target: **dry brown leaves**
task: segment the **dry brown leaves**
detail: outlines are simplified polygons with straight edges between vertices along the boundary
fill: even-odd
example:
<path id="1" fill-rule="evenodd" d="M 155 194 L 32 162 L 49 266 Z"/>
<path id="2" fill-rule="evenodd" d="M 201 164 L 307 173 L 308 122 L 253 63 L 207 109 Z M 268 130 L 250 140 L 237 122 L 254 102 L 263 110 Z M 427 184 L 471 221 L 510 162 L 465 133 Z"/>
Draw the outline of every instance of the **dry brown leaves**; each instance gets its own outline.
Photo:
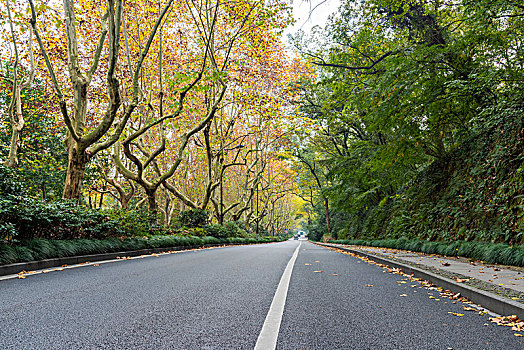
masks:
<path id="1" fill-rule="evenodd" d="M 428 281 L 423 280 L 404 273 L 399 268 L 391 268 L 383 264 L 378 263 L 371 260 L 369 258 L 335 248 L 331 248 L 337 252 L 355 257 L 363 261 L 373 265 L 376 265 L 386 270 L 390 273 L 398 274 L 409 279 L 410 282 L 418 282 L 421 286 L 418 288 L 425 288 L 429 290 L 436 290 L 440 292 L 440 296 L 451 300 L 455 303 L 460 302 L 467 305 L 473 305 L 473 303 L 459 293 L 455 293 L 436 286 Z M 511 327 L 512 330 L 518 332 L 524 332 L 524 321 L 520 320 L 515 314 L 510 316 L 493 317 L 489 319 L 491 322 L 501 326 Z M 487 314 L 487 311 L 463 305 L 464 311 L 470 311 L 478 313 L 480 316 Z M 454 278 L 456 282 L 461 283 L 469 281 L 469 279 Z M 450 314 L 459 317 L 465 316 L 462 313 L 448 312 Z M 520 333 L 513 333 L 517 337 L 524 337 L 524 334 Z M 396 282 L 400 284 L 407 282 L 401 281 Z M 373 285 L 364 285 L 367 287 L 373 287 Z M 520 298 L 510 298 L 517 301 Z M 409 285 L 414 288 L 418 286 L 415 285 Z M 402 294 L 401 297 L 407 296 L 406 294 Z M 516 278 L 517 279 L 524 279 L 524 277 Z M 492 268 L 496 271 L 500 269 Z M 430 299 L 434 299 L 434 297 L 430 297 Z M 480 308 L 482 306 L 476 305 Z"/>
<path id="2" fill-rule="evenodd" d="M 496 324 L 500 326 L 504 326 L 509 327 L 514 331 L 520 332 L 524 332 L 524 321 L 520 320 L 517 315 L 512 315 L 510 316 L 506 316 L 494 317 L 489 319 L 491 322 Z M 516 333 L 515 332 L 515 336 L 519 336 L 520 337 L 524 335 L 517 333 Z"/>

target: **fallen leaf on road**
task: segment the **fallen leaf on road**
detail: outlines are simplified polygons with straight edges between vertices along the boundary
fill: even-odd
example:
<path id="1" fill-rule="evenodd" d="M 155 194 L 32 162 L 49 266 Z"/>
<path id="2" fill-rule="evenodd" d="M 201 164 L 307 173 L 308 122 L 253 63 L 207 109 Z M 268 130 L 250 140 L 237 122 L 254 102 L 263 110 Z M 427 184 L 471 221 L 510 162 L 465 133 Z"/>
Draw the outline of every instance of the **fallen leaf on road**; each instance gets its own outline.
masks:
<path id="1" fill-rule="evenodd" d="M 312 264 L 308 263 L 305 263 L 306 266 L 310 266 Z"/>
<path id="2" fill-rule="evenodd" d="M 518 333 L 513 334 L 517 337 L 523 337 L 523 335 Z"/>
<path id="3" fill-rule="evenodd" d="M 400 297 L 407 297 L 407 294 L 401 294 Z"/>
<path id="4" fill-rule="evenodd" d="M 334 276 L 338 276 L 338 274 L 331 274 Z"/>
<path id="5" fill-rule="evenodd" d="M 366 284 L 365 287 L 372 287 L 375 285 L 370 284 Z"/>
<path id="6" fill-rule="evenodd" d="M 320 273 L 324 271 L 322 271 L 313 271 L 316 273 Z"/>
<path id="7" fill-rule="evenodd" d="M 499 326 L 503 326 L 512 327 L 512 330 L 517 331 L 524 331 L 524 321 L 521 321 L 516 315 L 513 315 L 509 316 L 502 316 L 498 317 L 490 318 L 489 319 L 491 322 L 496 324 Z"/>
<path id="8" fill-rule="evenodd" d="M 25 279 L 26 277 L 22 275 L 18 275 L 18 278 L 21 279 Z"/>
<path id="9" fill-rule="evenodd" d="M 520 322 L 515 323 L 513 327 L 512 326 L 512 330 L 517 331 L 524 331 L 524 321 L 520 321 Z"/>
<path id="10" fill-rule="evenodd" d="M 65 264 L 60 267 L 67 267 L 69 265 Z"/>
<path id="11" fill-rule="evenodd" d="M 447 312 L 450 314 L 461 317 L 465 315 L 463 314 L 451 312 Z"/>
<path id="12" fill-rule="evenodd" d="M 450 264 L 446 262 L 442 263 L 443 266 L 450 266 Z"/>
<path id="13" fill-rule="evenodd" d="M 478 311 L 480 310 L 470 307 L 463 306 L 463 309 L 466 311 Z"/>
<path id="14" fill-rule="evenodd" d="M 456 281 L 456 282 L 461 283 L 469 281 L 469 279 L 461 279 L 457 278 Z"/>
<path id="15" fill-rule="evenodd" d="M 519 298 L 517 297 L 513 297 L 510 299 L 515 300 L 519 300 Z"/>

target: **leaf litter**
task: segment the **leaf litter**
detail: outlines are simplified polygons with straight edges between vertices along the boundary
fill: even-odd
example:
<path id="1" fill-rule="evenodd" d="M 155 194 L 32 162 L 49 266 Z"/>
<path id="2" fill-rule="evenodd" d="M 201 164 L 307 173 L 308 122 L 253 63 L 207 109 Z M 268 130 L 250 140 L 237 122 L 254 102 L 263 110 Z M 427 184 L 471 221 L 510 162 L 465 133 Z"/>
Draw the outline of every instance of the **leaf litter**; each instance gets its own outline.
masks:
<path id="1" fill-rule="evenodd" d="M 396 274 L 409 278 L 409 282 L 417 282 L 421 285 L 417 288 L 425 288 L 429 290 L 437 290 L 442 297 L 452 300 L 453 305 L 459 302 L 468 305 L 474 305 L 474 303 L 470 301 L 459 293 L 455 293 L 437 286 L 430 282 L 420 278 L 416 278 L 412 275 L 408 275 L 398 268 L 392 268 L 384 264 L 378 263 L 366 257 L 339 249 L 335 248 L 329 248 L 343 254 L 352 256 L 370 264 L 383 268 L 385 272 Z M 499 326 L 511 327 L 511 331 L 524 332 L 524 321 L 519 319 L 516 315 L 509 316 L 491 317 L 489 320 Z M 487 311 L 473 307 L 462 305 L 464 311 L 478 312 L 478 314 L 482 316 L 488 313 Z M 462 313 L 449 312 L 447 313 L 459 317 L 464 317 Z M 456 282 L 461 283 L 466 282 L 469 280 L 456 278 Z M 514 333 L 514 336 L 519 337 L 524 337 L 524 334 L 520 333 Z M 402 284 L 407 282 L 401 281 L 397 281 L 397 283 Z M 369 284 L 364 287 L 372 287 L 374 286 Z M 417 285 L 409 285 L 413 288 L 417 287 Z M 520 298 L 510 298 L 517 301 Z M 407 296 L 406 294 L 402 294 L 401 297 Z M 481 304 L 476 306 L 482 308 Z M 435 297 L 430 297 L 431 299 L 435 299 Z M 486 322 L 484 325 L 488 325 Z"/>

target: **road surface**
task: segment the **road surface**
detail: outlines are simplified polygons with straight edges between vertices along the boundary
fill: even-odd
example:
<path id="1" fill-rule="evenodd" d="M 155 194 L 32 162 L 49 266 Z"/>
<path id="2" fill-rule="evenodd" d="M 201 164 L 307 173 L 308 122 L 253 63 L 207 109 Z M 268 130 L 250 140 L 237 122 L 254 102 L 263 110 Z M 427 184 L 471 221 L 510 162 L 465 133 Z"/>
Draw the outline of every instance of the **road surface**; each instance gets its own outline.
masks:
<path id="1" fill-rule="evenodd" d="M 209 249 L 106 263 L 32 275 L 24 279 L 14 278 L 0 281 L 0 349 L 255 349 L 293 349 L 524 349 L 524 337 L 516 337 L 510 328 L 497 326 L 489 322 L 488 316 L 465 310 L 463 305 L 440 297 L 438 292 L 419 287 L 417 283 L 350 256 L 303 241 L 288 241 L 282 243 Z"/>

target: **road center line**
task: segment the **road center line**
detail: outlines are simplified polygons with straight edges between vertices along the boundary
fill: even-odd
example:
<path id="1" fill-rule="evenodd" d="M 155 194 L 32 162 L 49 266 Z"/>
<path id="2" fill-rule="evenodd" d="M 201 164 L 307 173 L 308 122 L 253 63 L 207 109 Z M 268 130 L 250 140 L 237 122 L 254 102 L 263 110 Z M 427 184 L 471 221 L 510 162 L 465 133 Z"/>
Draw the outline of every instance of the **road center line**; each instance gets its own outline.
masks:
<path id="1" fill-rule="evenodd" d="M 276 348 L 277 341 L 287 295 L 289 285 L 295 261 L 296 261 L 300 248 L 301 241 L 295 250 L 284 271 L 274 296 L 273 300 L 258 338 L 254 350 L 272 350 Z"/>

